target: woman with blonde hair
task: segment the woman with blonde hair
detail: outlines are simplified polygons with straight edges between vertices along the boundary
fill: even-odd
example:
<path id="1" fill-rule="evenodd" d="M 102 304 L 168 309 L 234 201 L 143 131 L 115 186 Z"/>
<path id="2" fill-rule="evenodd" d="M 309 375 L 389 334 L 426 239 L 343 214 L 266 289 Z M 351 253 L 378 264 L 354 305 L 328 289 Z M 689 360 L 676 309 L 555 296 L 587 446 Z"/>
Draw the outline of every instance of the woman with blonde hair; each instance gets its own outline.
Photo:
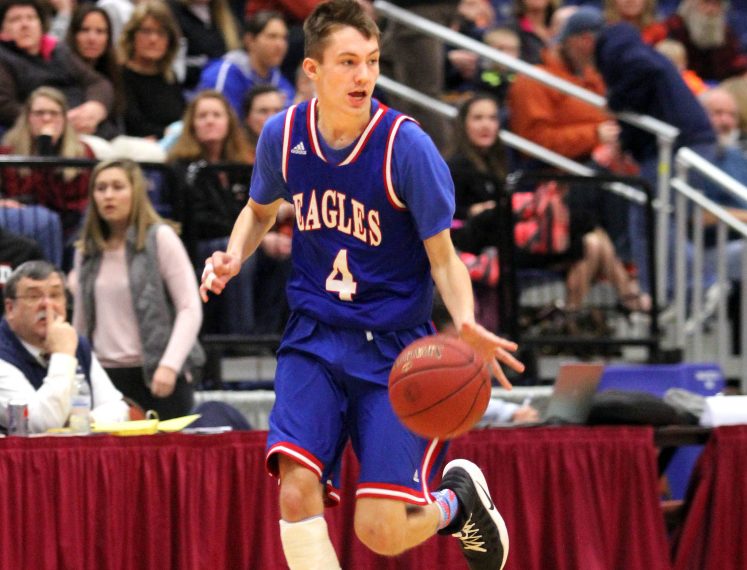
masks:
<path id="1" fill-rule="evenodd" d="M 198 93 L 188 105 L 184 115 L 182 132 L 169 153 L 169 161 L 186 160 L 194 161 L 202 159 L 211 162 L 227 162 L 249 163 L 251 148 L 238 118 L 225 97 L 220 92 L 213 90 L 205 90 Z"/>
<path id="2" fill-rule="evenodd" d="M 172 166 L 179 189 L 175 194 L 175 205 L 178 219 L 185 223 L 187 236 L 199 240 L 228 236 L 236 218 L 245 204 L 248 197 L 249 169 L 251 148 L 237 117 L 225 97 L 217 91 L 207 90 L 199 93 L 188 105 L 183 118 L 181 134 L 169 152 L 167 160 Z M 204 169 L 205 165 L 231 163 L 247 166 L 228 170 L 214 168 Z"/>
<path id="3" fill-rule="evenodd" d="M 21 113 L 13 126 L 3 137 L 0 154 L 11 154 L 25 156 L 51 156 L 70 159 L 94 159 L 93 151 L 80 139 L 67 117 L 68 105 L 63 92 L 51 87 L 39 87 L 32 92 L 23 105 Z M 37 165 L 33 168 L 5 167 L 0 172 L 0 195 L 24 203 L 40 204 L 60 214 L 66 240 L 72 238 L 77 230 L 88 200 L 89 170 L 85 168 L 66 167 L 62 168 Z"/>
<path id="4" fill-rule="evenodd" d="M 190 413 L 193 405 L 192 370 L 205 360 L 197 340 L 202 318 L 202 310 L 193 269 L 184 246 L 171 225 L 156 213 L 147 196 L 145 179 L 139 165 L 128 159 L 104 161 L 92 171 L 89 189 L 90 200 L 70 280 L 74 295 L 73 325 L 80 333 L 88 336 L 96 353 L 116 387 L 143 408 L 157 411 L 161 420 Z"/>
<path id="5" fill-rule="evenodd" d="M 167 159 L 172 166 L 177 187 L 175 205 L 178 217 L 184 223 L 186 243 L 194 245 L 195 257 L 200 261 L 217 247 L 227 243 L 233 224 L 246 203 L 251 170 L 250 163 L 251 149 L 242 127 L 227 99 L 217 91 L 207 90 L 201 92 L 190 102 L 184 115 L 182 133 L 170 151 Z M 253 310 L 250 263 L 246 265 L 243 276 L 227 290 L 228 296 L 212 299 L 205 308 L 205 332 L 250 333 Z M 241 311 L 247 312 L 242 317 L 236 318 Z"/>
<path id="6" fill-rule="evenodd" d="M 137 5 L 120 38 L 119 51 L 124 68 L 122 74 L 126 100 L 125 121 L 126 135 L 160 139 L 168 125 L 180 119 L 186 106 L 182 86 L 178 81 L 172 68 L 178 53 L 181 32 L 168 6 L 164 2 L 148 0 Z"/>

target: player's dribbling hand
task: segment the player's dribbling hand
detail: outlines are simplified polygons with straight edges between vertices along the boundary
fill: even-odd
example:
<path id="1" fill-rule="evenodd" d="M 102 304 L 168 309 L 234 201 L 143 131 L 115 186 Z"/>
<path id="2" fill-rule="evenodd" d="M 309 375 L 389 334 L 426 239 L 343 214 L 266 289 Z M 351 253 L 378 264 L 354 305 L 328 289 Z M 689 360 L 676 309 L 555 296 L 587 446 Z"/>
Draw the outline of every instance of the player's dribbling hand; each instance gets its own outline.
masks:
<path id="1" fill-rule="evenodd" d="M 514 342 L 502 338 L 492 333 L 477 323 L 463 323 L 459 332 L 460 338 L 472 346 L 475 351 L 484 359 L 490 370 L 504 388 L 510 390 L 512 386 L 502 369 L 499 362 L 508 366 L 520 374 L 525 368 L 523 364 L 510 353 L 518 350 L 518 345 Z"/>
<path id="2" fill-rule="evenodd" d="M 236 258 L 225 252 L 216 252 L 206 260 L 205 265 L 202 275 L 199 290 L 200 296 L 204 303 L 208 301 L 208 291 L 217 294 L 221 294 L 227 283 L 231 278 L 239 273 L 240 267 L 240 262 Z"/>

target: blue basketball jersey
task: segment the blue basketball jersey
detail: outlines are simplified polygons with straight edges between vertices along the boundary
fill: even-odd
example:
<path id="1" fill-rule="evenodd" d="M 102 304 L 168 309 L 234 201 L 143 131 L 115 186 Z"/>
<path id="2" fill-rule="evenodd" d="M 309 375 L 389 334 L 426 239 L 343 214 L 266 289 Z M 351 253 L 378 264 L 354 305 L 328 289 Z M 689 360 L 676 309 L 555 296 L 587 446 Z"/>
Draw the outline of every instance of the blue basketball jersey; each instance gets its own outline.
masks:
<path id="1" fill-rule="evenodd" d="M 293 267 L 287 290 L 290 308 L 332 325 L 373 330 L 393 330 L 414 327 L 429 320 L 432 306 L 433 284 L 428 260 L 422 241 L 450 227 L 454 207 L 453 186 L 448 170 L 431 141 L 413 120 L 373 100 L 370 122 L 357 141 L 348 148 L 338 151 L 327 147 L 318 132 L 316 124 L 316 99 L 294 106 L 266 126 L 260 141 L 251 194 L 259 203 L 269 203 L 281 195 L 294 204 L 296 217 L 292 247 Z"/>

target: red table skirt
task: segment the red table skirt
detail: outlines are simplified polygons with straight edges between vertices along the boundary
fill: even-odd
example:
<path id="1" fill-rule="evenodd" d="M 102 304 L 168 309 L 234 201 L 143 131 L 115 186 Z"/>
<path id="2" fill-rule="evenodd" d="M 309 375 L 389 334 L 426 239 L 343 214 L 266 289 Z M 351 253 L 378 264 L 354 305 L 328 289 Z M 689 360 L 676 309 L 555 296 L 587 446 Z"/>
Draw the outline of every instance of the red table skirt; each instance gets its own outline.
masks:
<path id="1" fill-rule="evenodd" d="M 108 436 L 57 438 L 5 438 L 0 443 L 0 569 L 113 569 L 285 569 L 278 528 L 277 483 L 264 472 L 265 432 L 237 432 L 210 436 L 176 434 L 123 438 Z M 495 501 L 506 521 L 511 537 L 508 570 L 670 570 L 667 540 L 659 506 L 655 452 L 650 428 L 528 428 L 522 429 L 474 431 L 453 442 L 448 456 L 469 458 L 483 467 Z M 352 525 L 357 467 L 349 450 L 343 475 L 343 504 L 326 512 L 332 537 L 344 570 L 466 568 L 455 539 L 439 536 L 393 560 L 371 554 L 354 536 Z"/>
<path id="2" fill-rule="evenodd" d="M 685 519 L 676 537 L 674 553 L 674 570 L 747 570 L 747 548 L 744 541 L 747 536 L 747 426 L 715 428 L 706 447 L 697 464 L 691 481 L 687 498 Z"/>

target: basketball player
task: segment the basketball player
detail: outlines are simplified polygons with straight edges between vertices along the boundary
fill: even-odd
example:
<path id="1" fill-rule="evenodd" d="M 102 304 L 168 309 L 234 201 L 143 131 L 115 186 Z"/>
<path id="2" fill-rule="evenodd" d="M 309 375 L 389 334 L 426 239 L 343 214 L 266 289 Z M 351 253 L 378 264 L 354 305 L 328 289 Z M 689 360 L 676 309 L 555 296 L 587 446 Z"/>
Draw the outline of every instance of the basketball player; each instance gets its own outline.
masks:
<path id="1" fill-rule="evenodd" d="M 208 291 L 219 294 L 272 226 L 281 203 L 293 202 L 296 218 L 292 246 L 293 271 L 286 289 L 292 313 L 279 350 L 275 384 L 276 402 L 270 417 L 267 469 L 280 478 L 280 531 L 284 553 L 291 570 L 340 568 L 323 515 L 324 506 L 338 501 L 337 483 L 342 452 L 349 438 L 361 465 L 354 524 L 358 538 L 376 553 L 395 556 L 440 532 L 458 537 L 471 569 L 503 569 L 509 548 L 506 528 L 488 492 L 484 476 L 475 464 L 459 458 L 445 466 L 441 487 L 433 492 L 428 483 L 446 454 L 445 442 L 418 437 L 402 426 L 391 409 L 387 391 L 388 374 L 398 353 L 411 341 L 434 332 L 429 322 L 434 280 L 461 335 L 489 364 L 502 385 L 510 387 L 498 360 L 520 372 L 524 366 L 509 353 L 518 347 L 475 324 L 470 277 L 453 249 L 449 231 L 454 209 L 454 192 L 449 171 L 429 137 L 414 122 L 370 97 L 379 74 L 379 30 L 355 0 L 333 0 L 318 5 L 305 23 L 305 57 L 302 68 L 316 87 L 317 99 L 294 106 L 267 122 L 259 141 L 249 201 L 235 224 L 226 252 L 216 252 L 207 260 L 200 289 L 204 301 Z"/>

